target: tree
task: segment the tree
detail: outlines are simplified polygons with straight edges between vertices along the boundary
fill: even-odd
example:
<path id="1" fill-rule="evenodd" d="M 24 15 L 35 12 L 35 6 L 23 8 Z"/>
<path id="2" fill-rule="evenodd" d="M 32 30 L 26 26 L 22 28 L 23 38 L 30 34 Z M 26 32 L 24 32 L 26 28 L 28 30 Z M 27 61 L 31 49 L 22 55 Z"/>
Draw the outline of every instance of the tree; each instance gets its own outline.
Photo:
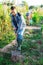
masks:
<path id="1" fill-rule="evenodd" d="M 29 9 L 33 9 L 37 7 L 34 6 L 30 6 Z"/>
<path id="2" fill-rule="evenodd" d="M 29 7 L 27 3 L 28 2 L 22 1 L 23 5 L 25 6 L 27 11 L 28 11 Z"/>
<path id="3" fill-rule="evenodd" d="M 40 5 L 41 9 L 43 6 L 43 5 Z"/>

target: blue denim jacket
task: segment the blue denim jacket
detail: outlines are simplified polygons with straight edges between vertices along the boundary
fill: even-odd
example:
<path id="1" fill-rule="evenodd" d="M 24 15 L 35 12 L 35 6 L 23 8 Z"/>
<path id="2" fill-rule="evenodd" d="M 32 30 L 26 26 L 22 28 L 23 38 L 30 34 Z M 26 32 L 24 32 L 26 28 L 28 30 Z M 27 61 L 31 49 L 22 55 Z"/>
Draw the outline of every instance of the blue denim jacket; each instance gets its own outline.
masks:
<path id="1" fill-rule="evenodd" d="M 18 24 L 17 19 L 18 15 L 14 16 L 15 15 L 10 14 L 11 18 L 11 22 L 13 27 L 17 29 L 16 30 L 18 29 L 18 25 L 16 24 Z"/>
<path id="2" fill-rule="evenodd" d="M 24 34 L 25 28 L 26 26 L 25 20 L 24 17 L 22 15 L 21 16 L 18 16 L 18 14 L 17 13 L 15 18 L 16 18 L 16 21 L 17 21 L 17 26 L 14 24 L 16 22 L 14 21 L 14 18 L 12 17 L 12 26 L 17 28 L 17 34 L 18 34 L 18 38 L 22 39 L 23 38 L 23 34 Z M 13 23 L 13 21 L 15 22 Z M 12 15 L 11 15 L 12 16 Z M 18 27 L 18 28 L 17 28 Z"/>

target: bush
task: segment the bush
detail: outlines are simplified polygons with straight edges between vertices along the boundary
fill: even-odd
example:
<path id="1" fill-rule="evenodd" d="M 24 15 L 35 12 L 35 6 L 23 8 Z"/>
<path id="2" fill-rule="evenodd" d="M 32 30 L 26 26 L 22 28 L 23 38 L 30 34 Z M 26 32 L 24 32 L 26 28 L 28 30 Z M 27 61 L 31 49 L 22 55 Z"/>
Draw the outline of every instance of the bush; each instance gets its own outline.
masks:
<path id="1" fill-rule="evenodd" d="M 13 29 L 11 25 L 11 21 L 8 10 L 5 15 L 5 12 L 4 14 L 3 5 L 0 10 L 0 35 L 1 33 L 0 38 L 0 48 L 4 47 L 6 45 L 11 42 L 11 41 L 15 39 L 16 36 L 15 35 Z M 6 9 L 5 8 L 5 10 L 6 10 Z M 2 13 L 1 14 L 1 12 L 2 12 Z"/>

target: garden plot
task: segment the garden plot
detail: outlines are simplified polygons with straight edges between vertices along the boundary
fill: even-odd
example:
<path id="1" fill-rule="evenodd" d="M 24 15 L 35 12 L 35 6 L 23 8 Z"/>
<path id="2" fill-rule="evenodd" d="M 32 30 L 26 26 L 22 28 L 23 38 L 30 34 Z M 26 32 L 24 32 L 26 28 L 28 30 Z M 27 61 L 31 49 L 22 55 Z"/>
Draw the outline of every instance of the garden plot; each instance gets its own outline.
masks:
<path id="1" fill-rule="evenodd" d="M 41 29 L 38 30 L 38 29 L 34 30 L 27 30 L 25 31 L 31 33 L 29 34 L 25 33 L 24 39 L 22 45 L 21 50 L 22 48 L 21 52 L 27 57 L 28 57 L 27 63 L 28 62 L 29 62 L 28 65 L 35 65 L 33 64 L 38 65 L 43 65 L 43 61 L 42 63 L 43 57 L 42 59 L 43 55 L 43 49 L 42 51 L 43 43 L 43 39 Z"/>
<path id="2" fill-rule="evenodd" d="M 34 30 L 32 29 L 31 30 L 26 30 L 26 32 L 29 32 L 30 34 L 25 33 L 25 35 L 24 35 L 24 39 L 22 44 L 22 47 L 21 47 L 21 52 L 23 56 L 25 56 L 25 58 L 23 60 L 24 61 L 24 65 L 27 64 L 27 65 L 33 65 L 36 64 L 37 65 L 38 64 L 38 65 L 41 65 L 41 64 L 43 65 L 42 59 L 43 60 L 42 56 L 43 57 L 43 39 L 41 34 L 41 30 L 36 30 L 36 29 Z M 14 46 L 13 47 L 10 46 L 11 48 L 10 48 L 10 51 L 14 51 Z M 7 53 L 4 53 L 4 57 L 6 57 L 7 58 L 7 56 L 6 55 Z M 3 48 L 6 49 L 7 47 Z M 10 59 L 11 59 L 11 56 L 10 56 Z M 12 58 L 15 59 L 15 57 Z M 8 53 L 8 55 L 10 54 Z M 16 58 L 18 58 L 17 56 Z M 15 56 L 15 53 L 14 53 Z M 9 48 L 8 49 L 9 50 Z M 9 46 L 8 46 L 9 47 Z M 10 53 L 11 54 L 11 53 Z M 20 58 L 20 57 L 19 58 Z"/>

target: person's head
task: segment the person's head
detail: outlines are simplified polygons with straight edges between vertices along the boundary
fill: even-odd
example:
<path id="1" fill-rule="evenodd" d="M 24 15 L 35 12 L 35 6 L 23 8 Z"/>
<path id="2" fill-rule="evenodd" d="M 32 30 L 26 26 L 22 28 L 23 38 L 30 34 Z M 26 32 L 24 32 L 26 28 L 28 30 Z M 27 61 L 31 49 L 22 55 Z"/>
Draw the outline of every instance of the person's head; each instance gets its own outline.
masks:
<path id="1" fill-rule="evenodd" d="M 26 16 L 27 20 L 31 19 L 32 17 L 32 13 L 30 12 L 25 14 L 27 15 Z"/>
<path id="2" fill-rule="evenodd" d="M 11 13 L 15 15 L 17 12 L 16 11 L 16 7 L 15 6 L 11 6 Z"/>
<path id="3" fill-rule="evenodd" d="M 26 13 L 26 19 L 29 20 L 29 13 Z"/>

